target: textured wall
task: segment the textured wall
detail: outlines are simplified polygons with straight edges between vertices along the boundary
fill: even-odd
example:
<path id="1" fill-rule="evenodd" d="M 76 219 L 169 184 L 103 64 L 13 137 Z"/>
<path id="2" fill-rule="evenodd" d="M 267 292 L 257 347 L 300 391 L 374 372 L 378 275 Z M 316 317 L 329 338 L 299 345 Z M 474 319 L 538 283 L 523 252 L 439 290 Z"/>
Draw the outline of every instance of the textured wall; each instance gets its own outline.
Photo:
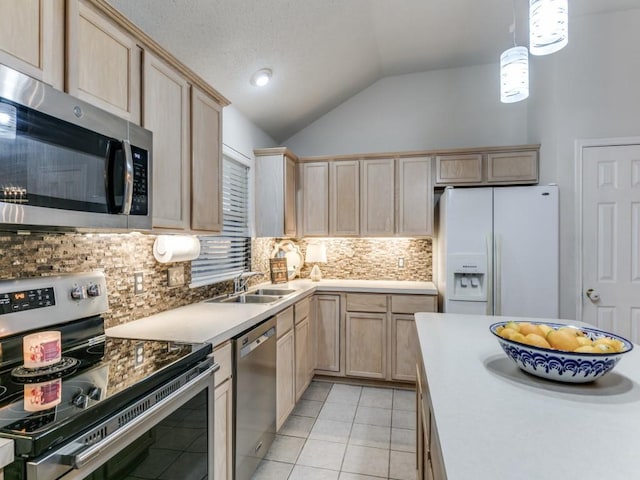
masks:
<path id="1" fill-rule="evenodd" d="M 304 257 L 308 243 L 317 241 L 327 244 L 327 263 L 319 265 L 324 278 L 346 279 L 393 280 L 432 281 L 432 244 L 431 239 L 385 238 L 325 238 L 321 239 L 303 239 L 295 241 Z M 274 238 L 260 238 L 253 241 L 253 269 L 265 272 L 269 271 L 268 260 L 276 242 Z M 304 264 L 301 271 L 301 278 L 308 278 L 312 265 Z M 397 261 L 399 257 L 404 258 L 405 268 L 398 268 Z"/>
<path id="2" fill-rule="evenodd" d="M 110 310 L 105 316 L 106 326 L 110 327 L 166 310 L 189 304 L 229 291 L 231 282 L 226 282 L 209 287 L 190 289 L 188 285 L 191 277 L 190 262 L 163 264 L 158 263 L 153 256 L 152 247 L 155 239 L 155 235 L 127 234 L 62 234 L 58 233 L 22 235 L 0 232 L 0 279 L 8 279 L 102 270 L 106 276 Z M 184 286 L 169 288 L 167 284 L 167 268 L 184 265 L 186 282 Z M 133 295 L 133 272 L 143 272 L 145 292 L 139 295 Z"/>

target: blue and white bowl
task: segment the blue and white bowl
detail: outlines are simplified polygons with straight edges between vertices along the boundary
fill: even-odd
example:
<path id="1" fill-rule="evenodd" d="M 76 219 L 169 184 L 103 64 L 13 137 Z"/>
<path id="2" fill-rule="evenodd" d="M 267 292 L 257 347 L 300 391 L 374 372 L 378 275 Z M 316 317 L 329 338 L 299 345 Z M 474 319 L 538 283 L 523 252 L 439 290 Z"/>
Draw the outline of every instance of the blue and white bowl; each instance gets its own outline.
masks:
<path id="1" fill-rule="evenodd" d="M 531 374 L 544 378 L 556 381 L 570 383 L 584 383 L 593 381 L 603 376 L 614 368 L 624 354 L 633 349 L 633 344 L 623 337 L 597 329 L 585 327 L 578 327 L 588 337 L 593 340 L 604 337 L 609 337 L 621 341 L 624 345 L 623 351 L 608 354 L 568 352 L 523 344 L 503 338 L 496 333 L 496 328 L 504 326 L 511 321 L 503 321 L 491 325 L 490 330 L 496 337 L 507 356 L 513 360 L 519 368 Z M 529 323 L 536 325 L 545 324 L 552 328 L 556 329 L 567 325 L 563 324 L 530 321 Z"/>

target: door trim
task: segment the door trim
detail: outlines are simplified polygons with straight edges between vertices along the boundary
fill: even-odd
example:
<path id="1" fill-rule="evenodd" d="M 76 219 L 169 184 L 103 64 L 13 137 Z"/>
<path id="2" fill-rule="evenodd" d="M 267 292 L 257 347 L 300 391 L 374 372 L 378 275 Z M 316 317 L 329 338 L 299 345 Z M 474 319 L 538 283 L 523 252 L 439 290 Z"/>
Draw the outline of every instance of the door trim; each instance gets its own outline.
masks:
<path id="1" fill-rule="evenodd" d="M 614 137 L 612 138 L 580 139 L 575 140 L 574 158 L 575 158 L 575 188 L 574 207 L 575 205 L 574 241 L 575 251 L 577 252 L 575 269 L 576 275 L 576 279 L 575 284 L 577 288 L 575 302 L 576 300 L 576 319 L 582 322 L 582 294 L 584 287 L 582 283 L 583 242 L 582 239 L 582 195 L 583 191 L 582 184 L 582 166 L 584 149 L 594 147 L 626 146 L 629 145 L 640 145 L 640 137 Z"/>

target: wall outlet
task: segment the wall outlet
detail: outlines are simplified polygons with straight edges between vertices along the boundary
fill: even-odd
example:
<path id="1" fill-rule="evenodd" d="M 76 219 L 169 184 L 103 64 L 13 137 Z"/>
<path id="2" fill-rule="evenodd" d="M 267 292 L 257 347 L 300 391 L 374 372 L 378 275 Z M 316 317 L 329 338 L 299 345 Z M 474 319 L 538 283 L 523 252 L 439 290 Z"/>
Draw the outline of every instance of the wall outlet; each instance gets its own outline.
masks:
<path id="1" fill-rule="evenodd" d="M 144 276 L 143 272 L 135 272 L 134 275 L 134 293 L 135 295 L 142 294 L 144 291 Z"/>
<path id="2" fill-rule="evenodd" d="M 167 282 L 169 287 L 181 286 L 185 284 L 185 280 L 184 267 L 182 266 L 178 266 L 174 267 L 169 267 L 167 274 Z"/>
<path id="3" fill-rule="evenodd" d="M 139 343 L 135 345 L 134 349 L 134 356 L 135 354 L 134 363 L 134 368 L 136 368 L 141 367 L 144 362 L 144 347 L 143 343 Z"/>
<path id="4" fill-rule="evenodd" d="M 397 263 L 398 268 L 403 269 L 405 266 L 405 262 L 403 257 L 399 257 Z"/>

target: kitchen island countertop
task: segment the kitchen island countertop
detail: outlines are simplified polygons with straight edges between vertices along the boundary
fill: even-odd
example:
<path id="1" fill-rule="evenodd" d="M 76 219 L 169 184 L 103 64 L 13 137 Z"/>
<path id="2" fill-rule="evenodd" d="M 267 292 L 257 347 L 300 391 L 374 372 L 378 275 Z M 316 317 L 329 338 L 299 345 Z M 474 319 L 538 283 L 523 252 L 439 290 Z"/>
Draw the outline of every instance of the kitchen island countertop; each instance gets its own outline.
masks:
<path id="1" fill-rule="evenodd" d="M 217 345 L 236 336 L 301 299 L 313 293 L 332 292 L 347 292 L 436 295 L 437 291 L 432 282 L 364 280 L 323 280 L 319 282 L 313 282 L 309 280 L 297 280 L 284 284 L 275 285 L 268 283 L 253 287 L 296 289 L 295 293 L 291 294 L 272 304 L 241 304 L 201 302 L 173 309 L 107 329 L 108 336 L 138 339 L 195 342 L 207 342 Z"/>
<path id="2" fill-rule="evenodd" d="M 566 384 L 549 381 L 522 372 L 503 352 L 496 339 L 489 331 L 489 326 L 502 318 L 488 316 L 427 313 L 419 313 L 415 316 L 432 407 L 448 480 L 516 480 L 626 479 L 640 478 L 640 464 L 637 457 L 640 438 L 640 347 L 623 356 L 612 372 L 594 382 L 586 384 Z M 581 322 L 548 320 L 576 325 L 587 325 Z"/>

